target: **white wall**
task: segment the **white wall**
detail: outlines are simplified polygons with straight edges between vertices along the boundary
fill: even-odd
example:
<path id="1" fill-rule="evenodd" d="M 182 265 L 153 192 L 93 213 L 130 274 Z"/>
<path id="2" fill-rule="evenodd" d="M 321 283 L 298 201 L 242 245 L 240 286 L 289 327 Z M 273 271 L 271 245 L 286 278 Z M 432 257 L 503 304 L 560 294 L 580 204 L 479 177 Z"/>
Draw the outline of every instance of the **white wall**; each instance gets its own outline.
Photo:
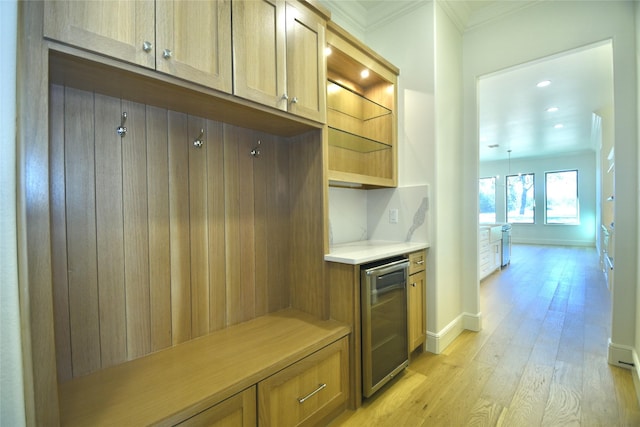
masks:
<path id="1" fill-rule="evenodd" d="M 517 159 L 511 160 L 511 173 L 534 173 L 535 191 L 535 224 L 513 224 L 512 237 L 514 243 L 564 245 L 595 246 L 596 228 L 596 204 L 600 201 L 596 200 L 596 175 L 597 169 L 595 152 L 590 151 L 583 153 L 545 158 Z M 544 216 L 545 202 L 544 198 L 545 188 L 545 172 L 567 170 L 578 169 L 578 183 L 580 216 L 580 225 L 546 225 Z M 480 163 L 480 177 L 500 176 L 496 181 L 496 210 L 497 222 L 505 222 L 506 218 L 505 201 L 506 194 L 505 187 L 505 177 L 509 171 L 509 164 L 507 160 Z"/>
<path id="2" fill-rule="evenodd" d="M 384 22 L 374 28 L 368 27 L 363 42 L 400 68 L 398 109 L 399 171 L 399 187 L 430 185 L 428 239 L 431 246 L 428 252 L 427 287 L 427 322 L 428 336 L 427 349 L 438 352 L 446 347 L 464 327 L 479 329 L 480 325 L 477 295 L 466 304 L 461 293 L 464 270 L 461 261 L 462 244 L 461 227 L 464 198 L 462 196 L 462 80 L 462 36 L 450 19 L 437 3 L 424 2 L 389 22 Z M 332 10 L 333 18 L 342 26 L 350 20 L 340 18 L 340 8 L 332 8 L 332 1 L 326 5 Z M 336 199 L 330 189 L 330 204 Z"/>
<path id="3" fill-rule="evenodd" d="M 602 1 L 574 1 L 569 2 L 539 2 L 525 9 L 466 32 L 464 39 L 465 151 L 465 189 L 468 189 L 469 208 L 475 203 L 475 210 L 468 209 L 464 220 L 466 248 L 477 247 L 475 228 L 477 223 L 477 201 L 471 201 L 472 196 L 477 199 L 477 138 L 477 102 L 476 81 L 480 76 L 537 59 L 609 39 L 613 40 L 614 107 L 615 112 L 616 196 L 615 282 L 612 301 L 613 305 L 611 347 L 630 348 L 635 342 L 638 233 L 638 187 L 629 183 L 638 183 L 637 110 L 634 10 L 634 2 Z M 465 295 L 477 295 L 478 283 L 467 279 L 465 281 Z M 464 254 L 463 263 L 477 267 L 477 256 L 468 249 Z M 472 182 L 476 190 L 471 192 Z"/>
<path id="4" fill-rule="evenodd" d="M 15 426 L 25 425 L 25 411 L 18 292 L 16 217 L 16 151 L 16 46 L 17 24 L 17 0 L 12 0 L 0 1 L 0 26 L 3 30 L 3 35 L 0 39 L 0 49 L 3 53 L 3 59 L 0 63 L 0 74 L 2 81 L 0 88 L 0 161 L 0 253 L 0 337 L 0 424 Z"/>
<path id="5" fill-rule="evenodd" d="M 640 368 L 640 360 L 637 359 L 640 352 L 640 268 L 637 273 L 636 292 L 636 299 L 635 340 L 634 350 L 636 357 L 635 363 L 637 373 Z M 636 27 L 635 31 L 636 51 L 636 71 L 637 81 L 640 81 L 640 5 L 637 1 L 635 4 L 635 23 Z M 637 187 L 638 193 L 638 220 L 639 235 L 637 239 L 637 256 L 636 265 L 640 265 L 640 176 L 639 174 Z M 640 83 L 636 89 L 637 98 L 636 102 L 637 110 L 637 123 L 640 123 Z M 636 143 L 640 146 L 640 128 L 638 128 L 638 133 L 636 137 Z M 637 168 L 640 169 L 640 150 L 638 151 Z M 640 395 L 640 391 L 636 388 L 636 395 Z"/>
<path id="6" fill-rule="evenodd" d="M 463 135 L 462 53 L 463 36 L 437 1 L 435 15 L 435 125 L 436 134 L 435 154 L 432 166 L 435 172 L 434 185 L 434 214 L 436 247 L 429 264 L 436 268 L 435 286 L 436 308 L 435 331 L 438 335 L 429 341 L 431 351 L 438 352 L 449 344 L 463 328 L 479 329 L 479 310 L 473 305 L 465 306 L 462 294 L 463 273 L 467 266 L 461 262 L 462 244 L 462 220 L 463 204 L 462 181 L 463 175 L 461 166 Z M 464 317 L 465 313 L 478 323 L 468 323 Z"/>

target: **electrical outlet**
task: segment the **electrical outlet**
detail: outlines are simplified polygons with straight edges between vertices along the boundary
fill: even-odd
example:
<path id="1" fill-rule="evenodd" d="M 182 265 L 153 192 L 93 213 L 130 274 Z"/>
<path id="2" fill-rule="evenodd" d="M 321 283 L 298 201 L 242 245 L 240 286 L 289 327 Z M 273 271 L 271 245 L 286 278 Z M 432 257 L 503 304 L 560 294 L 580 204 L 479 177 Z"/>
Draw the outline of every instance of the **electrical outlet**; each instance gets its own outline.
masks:
<path id="1" fill-rule="evenodd" d="M 390 209 L 389 212 L 389 223 L 392 224 L 397 224 L 398 222 L 398 209 Z"/>

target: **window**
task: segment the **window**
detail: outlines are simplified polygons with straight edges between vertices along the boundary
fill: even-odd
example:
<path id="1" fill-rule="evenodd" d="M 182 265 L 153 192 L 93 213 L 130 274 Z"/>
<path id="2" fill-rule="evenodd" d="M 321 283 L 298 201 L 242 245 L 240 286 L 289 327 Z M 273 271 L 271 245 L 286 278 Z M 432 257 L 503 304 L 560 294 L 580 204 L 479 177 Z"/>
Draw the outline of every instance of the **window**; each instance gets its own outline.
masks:
<path id="1" fill-rule="evenodd" d="M 479 223 L 496 223 L 496 177 L 479 178 Z"/>
<path id="2" fill-rule="evenodd" d="M 535 203 L 534 173 L 526 174 L 510 175 L 506 177 L 507 223 L 535 223 Z"/>
<path id="3" fill-rule="evenodd" d="M 546 224 L 579 224 L 578 180 L 578 170 L 567 170 L 569 171 L 549 172 L 545 172 L 545 196 Z"/>

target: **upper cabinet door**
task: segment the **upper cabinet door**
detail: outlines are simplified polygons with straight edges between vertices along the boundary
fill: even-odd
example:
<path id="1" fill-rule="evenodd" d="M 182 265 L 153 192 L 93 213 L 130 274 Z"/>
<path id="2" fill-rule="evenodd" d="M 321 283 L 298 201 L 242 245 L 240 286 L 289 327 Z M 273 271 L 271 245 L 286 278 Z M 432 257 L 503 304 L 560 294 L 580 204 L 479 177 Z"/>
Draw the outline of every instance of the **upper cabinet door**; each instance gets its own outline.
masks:
<path id="1" fill-rule="evenodd" d="M 212 88 L 231 93 L 232 89 L 231 40 L 231 0 L 206 0 L 186 1 L 158 0 L 156 4 L 156 63 L 157 70 L 190 81 Z"/>
<path id="2" fill-rule="evenodd" d="M 115 1 L 45 1 L 44 36 L 79 47 L 150 68 L 155 68 L 154 42 L 155 34 L 155 13 L 153 0 L 141 0 L 137 1 L 123 0 Z"/>
<path id="3" fill-rule="evenodd" d="M 285 28 L 285 5 L 284 0 L 234 0 L 232 4 L 233 16 L 234 88 L 234 95 L 287 111 L 285 69 L 285 51 L 286 47 Z"/>
<path id="4" fill-rule="evenodd" d="M 326 92 L 325 88 L 326 72 L 326 62 L 324 53 L 325 43 L 325 22 L 319 17 L 305 8 L 287 3 L 286 17 L 287 21 L 287 78 L 289 111 L 297 115 L 321 122 L 326 122 Z"/>

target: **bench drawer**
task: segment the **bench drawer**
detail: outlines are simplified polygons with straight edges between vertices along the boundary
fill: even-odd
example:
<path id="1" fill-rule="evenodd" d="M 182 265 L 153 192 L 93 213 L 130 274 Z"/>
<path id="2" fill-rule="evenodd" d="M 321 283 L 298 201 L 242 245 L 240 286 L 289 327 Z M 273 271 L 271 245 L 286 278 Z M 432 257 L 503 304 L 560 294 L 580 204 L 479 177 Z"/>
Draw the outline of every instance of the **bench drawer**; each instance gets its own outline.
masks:
<path id="1" fill-rule="evenodd" d="M 258 385 L 258 400 L 259 426 L 283 427 L 294 426 L 319 425 L 322 421 L 344 409 L 349 394 L 348 385 L 348 347 L 346 337 L 331 344 L 262 381 Z"/>

